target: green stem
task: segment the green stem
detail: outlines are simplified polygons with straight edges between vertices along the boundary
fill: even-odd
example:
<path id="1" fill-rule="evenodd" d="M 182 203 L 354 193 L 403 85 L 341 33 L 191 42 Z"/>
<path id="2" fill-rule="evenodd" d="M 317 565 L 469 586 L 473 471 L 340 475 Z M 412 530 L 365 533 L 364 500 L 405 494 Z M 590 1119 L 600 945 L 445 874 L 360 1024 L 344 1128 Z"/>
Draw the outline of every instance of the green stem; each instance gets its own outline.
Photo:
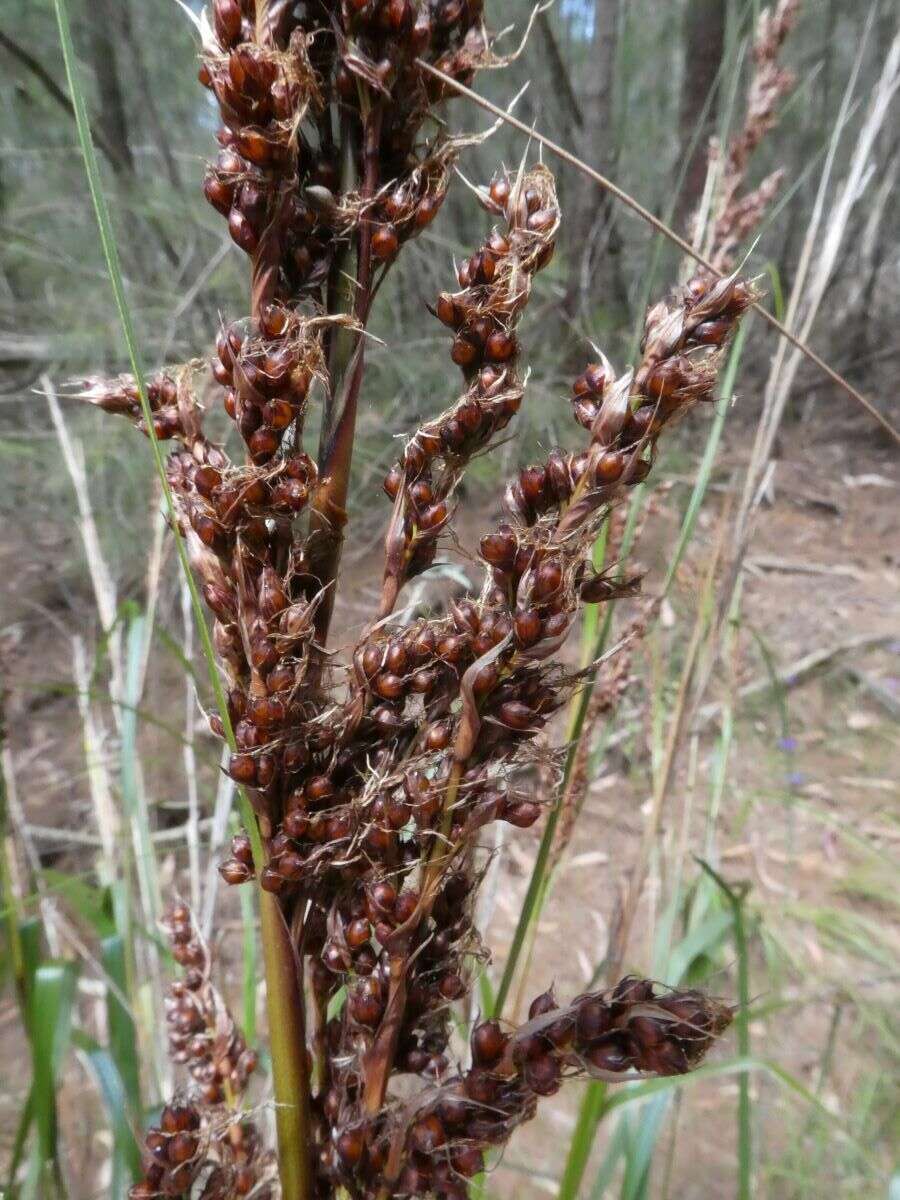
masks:
<path id="1" fill-rule="evenodd" d="M 310 1098 L 304 1015 L 304 1005 L 296 958 L 287 925 L 278 900 L 272 893 L 260 891 L 261 936 L 265 969 L 268 1022 L 273 1075 L 279 1171 L 282 1200 L 306 1200 L 313 1195 L 313 1181 L 310 1156 L 311 1140 Z"/>
<path id="2" fill-rule="evenodd" d="M 538 919 L 542 905 L 546 873 L 562 807 L 561 799 L 565 794 L 570 780 L 594 685 L 595 671 L 573 701 L 567 739 L 568 746 L 562 783 L 556 800 L 547 820 L 502 977 L 495 1000 L 494 1013 L 501 1015 L 513 981 L 531 923 Z M 639 485 L 634 494 L 621 545 L 620 558 L 623 565 L 629 554 L 645 489 L 644 485 Z M 596 660 L 603 652 L 611 629 L 613 608 L 609 605 L 593 648 L 592 660 Z"/>

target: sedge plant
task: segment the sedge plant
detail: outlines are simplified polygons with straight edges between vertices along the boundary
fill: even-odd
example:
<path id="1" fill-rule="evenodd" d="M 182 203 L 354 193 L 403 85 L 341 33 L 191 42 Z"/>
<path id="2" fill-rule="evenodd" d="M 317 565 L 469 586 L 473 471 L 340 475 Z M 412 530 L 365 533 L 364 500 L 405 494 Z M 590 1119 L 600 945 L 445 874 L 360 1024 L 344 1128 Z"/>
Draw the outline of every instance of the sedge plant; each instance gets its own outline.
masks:
<path id="1" fill-rule="evenodd" d="M 162 924 L 183 974 L 170 985 L 165 1015 L 172 1058 L 187 1068 L 187 1080 L 143 1139 L 143 1176 L 131 1195 L 213 1197 L 464 1197 L 486 1160 L 571 1075 L 610 1081 L 686 1073 L 731 1022 L 732 1008 L 693 989 L 674 991 L 635 976 L 564 1001 L 544 991 L 518 1027 L 496 1015 L 471 1026 L 465 1059 L 450 1052 L 453 1008 L 466 1000 L 486 951 L 473 919 L 491 823 L 532 827 L 555 805 L 557 786 L 537 794 L 534 780 L 556 778 L 534 738 L 590 675 L 569 666 L 562 650 L 584 604 L 607 605 L 635 591 L 635 579 L 593 567 L 593 546 L 606 519 L 652 471 L 659 437 L 696 404 L 711 401 L 725 352 L 755 294 L 751 282 L 699 272 L 648 311 L 635 367 L 619 373 L 601 354 L 573 382 L 572 408 L 585 440 L 576 452 L 554 451 L 510 480 L 505 519 L 485 529 L 477 550 L 484 570 L 482 588 L 425 617 L 402 605 L 405 586 L 431 567 L 453 530 L 460 481 L 473 458 L 490 450 L 518 413 L 527 391 L 520 331 L 535 276 L 552 258 L 562 216 L 551 171 L 540 165 L 499 172 L 475 194 L 491 223 L 432 310 L 451 335 L 450 359 L 463 378 L 458 398 L 412 431 L 386 479 L 384 562 L 379 602 L 349 646 L 333 630 L 358 413 L 366 377 L 366 327 L 382 283 L 407 243 L 437 218 L 465 138 L 449 135 L 441 106 L 452 94 L 426 64 L 467 85 L 478 69 L 501 66 L 478 0 L 358 0 L 302 5 L 272 0 L 214 0 L 204 21 L 200 78 L 220 107 L 219 153 L 207 171 L 203 190 L 249 264 L 249 313 L 223 321 L 212 362 L 167 368 L 150 378 L 89 379 L 79 393 L 88 402 L 131 419 L 155 443 L 172 442 L 164 473 L 180 546 L 212 619 L 211 642 L 221 671 L 209 727 L 229 744 L 228 773 L 242 791 L 245 822 L 219 869 L 227 885 L 258 890 L 278 1146 L 268 1146 L 255 1108 L 257 1059 L 214 986 L 210 951 L 188 906 L 174 896 Z M 223 410 L 235 429 L 223 443 L 206 432 L 209 407 Z M 321 407 L 317 447 L 304 430 L 313 405 Z"/>

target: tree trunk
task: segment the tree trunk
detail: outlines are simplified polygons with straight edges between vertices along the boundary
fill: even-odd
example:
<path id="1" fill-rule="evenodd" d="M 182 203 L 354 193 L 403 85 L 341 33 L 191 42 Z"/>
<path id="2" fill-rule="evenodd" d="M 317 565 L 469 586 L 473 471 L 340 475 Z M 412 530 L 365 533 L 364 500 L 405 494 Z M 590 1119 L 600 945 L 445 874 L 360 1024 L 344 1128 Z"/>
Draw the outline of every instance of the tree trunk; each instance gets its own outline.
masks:
<path id="1" fill-rule="evenodd" d="M 627 306 L 627 293 L 618 259 L 619 243 L 610 197 L 588 179 L 579 176 L 573 195 L 569 231 L 571 262 L 565 305 L 567 316 L 574 316 L 589 297 Z M 605 175 L 614 177 L 617 153 L 614 119 L 614 87 L 619 31 L 619 0 L 594 0 L 593 31 L 581 100 L 582 124 L 577 143 L 581 157 Z"/>
<path id="2" fill-rule="evenodd" d="M 696 209 L 702 196 L 706 180 L 708 140 L 714 130 L 718 108 L 717 78 L 724 50 L 727 9 L 727 0 L 687 0 L 684 31 L 684 70 L 680 108 L 680 134 L 681 152 L 676 168 L 676 177 L 684 168 L 684 176 L 676 209 L 676 226 L 682 229 Z"/>
<path id="3" fill-rule="evenodd" d="M 115 0 L 94 0 L 90 22 L 89 41 L 91 58 L 98 89 L 99 107 L 97 121 L 116 159 L 116 166 L 130 175 L 134 174 L 134 164 L 128 137 L 128 122 L 119 72 L 117 46 L 121 40 L 118 6 Z"/>

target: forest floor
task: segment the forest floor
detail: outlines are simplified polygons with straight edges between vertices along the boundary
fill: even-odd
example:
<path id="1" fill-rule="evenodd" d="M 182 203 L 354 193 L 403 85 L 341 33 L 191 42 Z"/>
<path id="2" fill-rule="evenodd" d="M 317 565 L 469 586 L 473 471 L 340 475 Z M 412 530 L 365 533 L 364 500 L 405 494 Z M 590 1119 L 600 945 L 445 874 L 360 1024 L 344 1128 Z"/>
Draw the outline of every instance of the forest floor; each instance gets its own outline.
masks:
<path id="1" fill-rule="evenodd" d="M 782 440 L 769 503 L 762 508 L 747 565 L 737 641 L 736 687 L 767 677 L 763 648 L 779 672 L 818 652 L 837 652 L 794 686 L 760 692 L 737 705 L 727 781 L 714 822 L 715 863 L 729 880 L 748 884 L 747 914 L 751 929 L 752 1052 L 785 1067 L 864 1148 L 879 1172 L 889 1169 L 890 1060 L 898 1041 L 883 1019 L 897 993 L 896 865 L 899 846 L 897 713 L 900 702 L 900 482 L 892 452 L 843 413 L 791 428 Z M 89 810 L 78 710 L 71 690 L 71 637 L 79 618 L 51 581 L 60 530 L 44 529 L 24 543 L 13 526 L 0 534 L 0 573 L 12 767 L 23 818 L 37 828 L 85 829 Z M 554 986 L 562 998 L 582 991 L 605 952 L 610 923 L 633 865 L 650 788 L 647 760 L 650 713 L 641 695 L 625 698 L 633 729 L 602 761 L 542 918 L 523 996 Z M 755 1195 L 780 1200 L 818 1194 L 849 1198 L 870 1194 L 854 1143 L 765 1073 L 753 1073 L 754 1135 L 762 1151 Z M 687 1200 L 724 1200 L 734 1195 L 737 1077 L 725 1075 L 684 1088 L 656 1156 L 649 1195 Z M 708 781 L 721 721 L 700 711 L 693 768 L 687 749 L 680 755 L 625 966 L 647 972 L 660 926 L 661 902 L 678 861 L 693 878 L 699 872 L 684 847 L 702 853 L 709 828 Z M 576 1083 L 542 1107 L 542 1118 L 515 1136 L 489 1181 L 490 1196 L 528 1200 L 554 1194 L 584 1084 Z M 710 497 L 663 619 L 663 632 L 640 647 L 633 671 L 657 670 L 676 629 L 687 640 L 724 495 L 724 485 Z M 536 848 L 541 826 L 528 831 L 507 830 L 501 852 L 488 940 L 496 963 L 503 963 Z M 27 1047 L 8 991 L 0 1006 L 0 1172 L 13 1137 L 29 1074 Z M 97 1149 L 100 1109 L 82 1074 L 73 1068 L 62 1116 L 75 1180 Z M 639 549 L 650 594 L 678 524 L 678 493 L 671 489 Z M 177 766 L 161 732 L 146 730 L 141 742 L 151 795 L 171 798 Z M 34 837 L 44 865 L 89 866 L 90 853 L 38 830 Z M 151 679 L 147 705 L 158 712 L 182 711 L 184 684 L 172 695 L 174 672 Z M 748 436 L 735 427 L 727 435 L 717 479 L 746 461 Z M 734 954 L 729 944 L 718 951 L 712 989 L 734 998 Z M 360 601 L 376 591 L 376 558 L 365 555 L 353 567 Z M 586 1177 L 585 1198 L 608 1139 L 601 1134 Z M 180 627 L 176 602 L 158 618 Z M 715 681 L 705 699 L 721 700 L 725 692 Z M 737 1054 L 731 1034 L 717 1056 Z"/>

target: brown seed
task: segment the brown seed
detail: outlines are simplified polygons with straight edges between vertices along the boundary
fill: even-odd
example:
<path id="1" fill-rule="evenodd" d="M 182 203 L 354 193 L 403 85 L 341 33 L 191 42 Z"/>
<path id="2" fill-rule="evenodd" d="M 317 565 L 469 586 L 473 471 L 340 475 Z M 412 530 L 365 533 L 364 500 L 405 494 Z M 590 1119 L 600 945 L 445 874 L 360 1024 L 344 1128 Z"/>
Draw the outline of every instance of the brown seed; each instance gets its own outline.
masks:
<path id="1" fill-rule="evenodd" d="M 258 234 L 242 211 L 238 207 L 233 207 L 230 212 L 228 222 L 229 232 L 234 242 L 248 254 L 254 253 L 259 244 Z"/>
<path id="2" fill-rule="evenodd" d="M 432 530 L 436 529 L 445 523 L 449 514 L 448 506 L 445 501 L 440 501 L 419 513 L 417 523 L 422 530 Z"/>
<path id="3" fill-rule="evenodd" d="M 505 209 L 510 197 L 511 189 L 509 179 L 504 174 L 496 177 L 490 184 L 489 193 L 491 200 L 502 209 Z"/>
<path id="4" fill-rule="evenodd" d="M 579 1043 L 586 1045 L 595 1041 L 609 1030 L 612 1018 L 609 1006 L 598 997 L 587 996 L 579 1005 L 576 1020 L 576 1037 Z"/>
<path id="5" fill-rule="evenodd" d="M 494 1065 L 502 1056 L 508 1042 L 508 1037 L 502 1030 L 498 1020 L 486 1020 L 475 1026 L 470 1039 L 473 1061 L 478 1066 L 489 1067 Z"/>
<path id="6" fill-rule="evenodd" d="M 524 497 L 529 504 L 539 506 L 543 499 L 547 477 L 544 468 L 537 466 L 525 467 L 520 473 L 519 481 Z"/>
<path id="7" fill-rule="evenodd" d="M 485 345 L 485 355 L 489 360 L 504 362 L 512 358 L 516 353 L 518 347 L 515 337 L 502 330 L 496 330 L 489 336 Z"/>
<path id="8" fill-rule="evenodd" d="M 395 674 L 388 672 L 377 677 L 372 684 L 373 690 L 384 699 L 394 700 L 400 698 L 406 690 L 404 680 Z"/>
<path id="9" fill-rule="evenodd" d="M 451 351 L 451 359 L 457 365 L 464 368 L 473 365 L 480 357 L 480 351 L 479 347 L 462 335 L 458 335 L 454 341 Z"/>
<path id="10" fill-rule="evenodd" d="M 631 1066 L 633 1059 L 631 1048 L 627 1036 L 619 1032 L 613 1032 L 601 1036 L 585 1055 L 587 1062 L 599 1070 L 617 1072 L 625 1071 Z"/>
<path id="11" fill-rule="evenodd" d="M 372 253 L 378 260 L 383 262 L 391 259 L 398 253 L 399 243 L 396 231 L 392 225 L 386 224 L 376 230 L 372 236 L 371 245 Z"/>
<path id="12" fill-rule="evenodd" d="M 520 801 L 503 805 L 502 812 L 502 819 L 518 828 L 528 828 L 535 824 L 540 817 L 541 809 L 538 804 L 528 801 Z"/>
<path id="13" fill-rule="evenodd" d="M 535 644 L 541 636 L 542 622 L 538 613 L 533 610 L 527 610 L 516 613 L 513 624 L 516 637 L 519 644 L 525 648 Z"/>
<path id="14" fill-rule="evenodd" d="M 357 1128 L 350 1130 L 344 1130 L 336 1138 L 335 1147 L 339 1156 L 344 1164 L 351 1167 L 355 1166 L 361 1161 L 365 1148 L 365 1141 L 361 1129 Z"/>
<path id="15" fill-rule="evenodd" d="M 554 1095 L 561 1085 L 561 1073 L 559 1064 L 552 1054 L 546 1054 L 536 1058 L 528 1060 L 523 1066 L 523 1076 L 526 1086 L 538 1095 L 547 1096 Z"/>
<path id="16" fill-rule="evenodd" d="M 558 214 L 555 209 L 547 208 L 532 211 L 526 221 L 526 227 L 529 231 L 541 233 L 546 233 L 551 229 L 558 219 Z"/>
<path id="17" fill-rule="evenodd" d="M 250 755 L 242 754 L 232 754 L 229 760 L 229 775 L 239 784 L 246 786 L 255 786 L 257 778 L 257 766 L 256 759 Z"/>
<path id="18" fill-rule="evenodd" d="M 570 617 L 565 611 L 553 614 L 544 620 L 542 632 L 543 637 L 547 639 L 555 639 L 564 635 L 568 630 L 570 623 Z"/>
<path id="19" fill-rule="evenodd" d="M 558 592 L 562 583 L 563 575 L 560 563 L 556 560 L 548 559 L 541 563 L 537 569 L 532 590 L 535 597 L 540 601 L 545 601 Z"/>
<path id="20" fill-rule="evenodd" d="M 533 726 L 535 718 L 535 713 L 530 707 L 519 701 L 507 701 L 500 706 L 498 715 L 501 723 L 511 729 L 519 731 L 526 730 Z"/>
<path id="21" fill-rule="evenodd" d="M 437 721 L 427 727 L 424 738 L 425 748 L 432 752 L 446 749 L 450 741 L 451 729 L 449 723 Z"/>
<path id="22" fill-rule="evenodd" d="M 368 920 L 364 918 L 357 918 L 350 922 L 347 927 L 345 936 L 348 945 L 353 949 L 358 949 L 368 943 L 371 933 L 371 927 Z"/>
<path id="23" fill-rule="evenodd" d="M 466 1094 L 476 1105 L 491 1105 L 496 1098 L 499 1088 L 499 1083 L 487 1070 L 477 1067 L 466 1073 L 464 1085 Z"/>
<path id="24" fill-rule="evenodd" d="M 595 480 L 597 484 L 602 486 L 614 483 L 621 477 L 625 464 L 625 456 L 619 451 L 606 451 L 598 460 L 595 470 Z"/>
<path id="25" fill-rule="evenodd" d="M 465 1178 L 471 1178 L 481 1173 L 484 1168 L 484 1156 L 481 1150 L 473 1145 L 460 1145 L 451 1150 L 450 1163 L 452 1170 Z"/>
<path id="26" fill-rule="evenodd" d="M 437 1115 L 432 1113 L 415 1122 L 411 1128 L 408 1137 L 409 1143 L 414 1150 L 423 1155 L 430 1155 L 444 1144 L 446 1135 L 442 1124 Z"/>

